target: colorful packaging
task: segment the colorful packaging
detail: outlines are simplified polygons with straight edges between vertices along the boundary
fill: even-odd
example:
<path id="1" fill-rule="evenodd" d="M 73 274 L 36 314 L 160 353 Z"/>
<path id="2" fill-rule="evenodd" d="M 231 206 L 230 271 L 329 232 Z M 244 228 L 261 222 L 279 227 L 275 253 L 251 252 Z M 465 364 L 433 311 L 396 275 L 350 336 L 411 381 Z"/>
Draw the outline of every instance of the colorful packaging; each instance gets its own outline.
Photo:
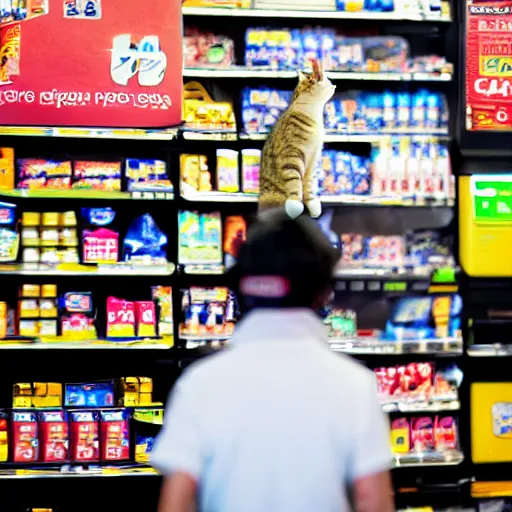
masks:
<path id="1" fill-rule="evenodd" d="M 93 263 L 102 264 L 115 263 L 118 261 L 119 253 L 119 233 L 104 228 L 100 228 L 92 231 L 88 230 L 84 230 L 82 235 L 83 241 L 83 263 Z"/>
<path id="2" fill-rule="evenodd" d="M 437 451 L 442 452 L 456 450 L 458 445 L 458 436 L 456 420 L 452 416 L 441 417 L 437 416 L 435 422 L 435 446 Z"/>
<path id="3" fill-rule="evenodd" d="M 72 462 L 83 463 L 94 463 L 100 461 L 98 412 L 92 411 L 72 411 L 70 414 L 70 457 Z"/>
<path id="4" fill-rule="evenodd" d="M 119 410 L 117 411 L 101 411 L 101 460 L 107 462 L 128 460 L 130 457 L 130 442 L 128 412 L 125 410 Z"/>
<path id="5" fill-rule="evenodd" d="M 133 302 L 126 301 L 122 299 L 118 299 L 113 297 L 108 297 L 107 302 L 107 337 L 135 337 L 135 307 Z"/>
<path id="6" fill-rule="evenodd" d="M 65 384 L 65 407 L 112 407 L 114 404 L 114 381 L 105 381 L 103 382 L 97 382 L 73 384 Z"/>
<path id="7" fill-rule="evenodd" d="M 393 454 L 405 454 L 409 452 L 411 444 L 409 421 L 405 418 L 394 419 L 391 423 L 391 450 Z"/>
<path id="8" fill-rule="evenodd" d="M 220 212 L 214 212 L 206 214 L 199 214 L 198 212 L 184 211 L 179 211 L 179 245 L 178 256 L 180 264 L 203 264 L 222 265 L 222 228 Z"/>
<path id="9" fill-rule="evenodd" d="M 145 160 L 129 158 L 126 162 L 125 172 L 127 181 L 127 187 L 129 192 L 138 191 L 166 191 L 173 192 L 173 187 L 167 173 L 167 166 L 165 162 L 161 160 Z"/>
<path id="10" fill-rule="evenodd" d="M 41 450 L 41 462 L 66 462 L 69 458 L 69 447 L 68 422 L 67 413 L 63 410 L 57 411 L 42 411 L 39 416 L 40 420 Z"/>
<path id="11" fill-rule="evenodd" d="M 137 337 L 156 337 L 156 323 L 155 304 L 151 301 L 137 301 L 135 304 L 135 314 L 137 329 Z"/>
<path id="12" fill-rule="evenodd" d="M 216 153 L 217 159 L 217 187 L 218 191 L 223 192 L 232 193 L 240 191 L 238 160 L 238 151 L 223 149 L 217 149 Z"/>
<path id="13" fill-rule="evenodd" d="M 71 187 L 81 189 L 89 189 L 107 191 L 121 191 L 121 162 L 108 162 L 86 161 L 74 161 L 74 181 Z"/>
<path id="14" fill-rule="evenodd" d="M 421 453 L 435 450 L 434 424 L 432 418 L 428 417 L 420 417 L 412 419 L 411 424 L 411 441 L 412 451 Z"/>
<path id="15" fill-rule="evenodd" d="M 97 334 L 95 324 L 95 319 L 92 301 L 92 294 L 89 292 L 67 292 L 59 301 L 60 306 L 61 336 L 77 339 L 97 339 Z"/>
<path id="16" fill-rule="evenodd" d="M 259 178 L 261 154 L 261 150 L 255 149 L 244 149 L 241 151 L 242 159 L 242 191 L 245 193 L 251 193 L 258 194 L 260 189 L 259 182 Z"/>
<path id="17" fill-rule="evenodd" d="M 16 206 L 0 202 L 0 263 L 6 263 L 16 261 L 19 249 L 20 237 L 15 228 L 15 207 Z M 2 164 L 0 159 L 0 161 L 0 167 Z M 0 185 L 1 183 L 1 175 L 0 177 Z"/>
<path id="18" fill-rule="evenodd" d="M 152 394 L 153 390 L 153 382 L 151 378 L 147 377 L 123 377 L 120 382 L 120 393 L 121 397 L 118 404 L 127 407 L 144 406 L 153 404 Z"/>
<path id="19" fill-rule="evenodd" d="M 218 35 L 195 28 L 186 26 L 183 41 L 184 67 L 189 68 L 205 68 L 228 67 L 235 64 L 234 49 L 234 41 L 226 36 L 222 35 Z"/>
<path id="20" fill-rule="evenodd" d="M 125 261 L 130 261 L 142 264 L 167 263 L 167 257 L 166 251 L 167 243 L 167 236 L 158 228 L 151 214 L 147 213 L 134 219 L 129 227 L 123 243 L 123 251 Z"/>
<path id="21" fill-rule="evenodd" d="M 10 190 L 14 189 L 15 184 L 14 159 L 14 149 L 10 148 L 6 148 L 0 147 L 0 190 Z M 0 77 L 0 83 L 2 80 L 0 75 Z"/>
<path id="22" fill-rule="evenodd" d="M 206 155 L 180 154 L 180 161 L 181 193 L 186 196 L 188 192 L 208 192 L 212 190 L 211 177 L 208 166 L 208 161 Z"/>
<path id="23" fill-rule="evenodd" d="M 152 300 L 157 302 L 158 322 L 158 333 L 160 337 L 173 336 L 174 331 L 173 322 L 173 311 L 172 288 L 165 286 L 155 286 L 151 288 L 152 292 Z"/>
<path id="24" fill-rule="evenodd" d="M 27 158 L 27 159 L 17 159 L 18 173 L 18 188 L 24 189 L 35 190 L 43 188 L 48 189 L 67 189 L 71 188 L 72 174 L 72 162 L 68 160 L 59 161 Z"/>
<path id="25" fill-rule="evenodd" d="M 9 414 L 5 411 L 0 411 L 0 462 L 7 462 L 9 455 L 9 437 L 8 424 Z"/>
<path id="26" fill-rule="evenodd" d="M 246 240 L 247 232 L 247 227 L 245 219 L 241 216 L 229 216 L 225 218 L 224 241 L 223 246 L 226 268 L 229 268 L 235 264 L 241 247 Z"/>
<path id="27" fill-rule="evenodd" d="M 16 463 L 30 463 L 37 462 L 39 458 L 39 448 L 37 415 L 32 412 L 25 412 L 13 411 L 11 419 L 11 430 L 12 448 L 13 452 L 12 457 L 12 461 Z"/>
<path id="28" fill-rule="evenodd" d="M 163 409 L 145 409 L 135 409 L 133 413 L 132 423 L 134 423 L 135 439 L 136 443 L 135 448 L 135 462 L 142 464 L 149 464 L 151 452 L 163 421 Z"/>

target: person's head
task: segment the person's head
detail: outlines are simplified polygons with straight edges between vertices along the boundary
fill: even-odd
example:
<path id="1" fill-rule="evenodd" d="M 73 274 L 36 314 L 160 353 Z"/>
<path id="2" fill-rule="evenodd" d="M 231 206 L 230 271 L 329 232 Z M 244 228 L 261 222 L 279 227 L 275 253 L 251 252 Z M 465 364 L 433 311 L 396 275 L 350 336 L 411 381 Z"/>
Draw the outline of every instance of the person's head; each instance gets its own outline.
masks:
<path id="1" fill-rule="evenodd" d="M 247 240 L 242 246 L 239 253 L 237 263 L 231 272 L 234 287 L 239 297 L 241 309 L 245 311 L 257 308 L 305 308 L 316 309 L 324 306 L 332 294 L 333 272 L 340 256 L 338 251 L 332 246 L 315 221 L 306 215 L 293 219 L 289 218 L 283 208 L 264 212 L 249 230 Z"/>

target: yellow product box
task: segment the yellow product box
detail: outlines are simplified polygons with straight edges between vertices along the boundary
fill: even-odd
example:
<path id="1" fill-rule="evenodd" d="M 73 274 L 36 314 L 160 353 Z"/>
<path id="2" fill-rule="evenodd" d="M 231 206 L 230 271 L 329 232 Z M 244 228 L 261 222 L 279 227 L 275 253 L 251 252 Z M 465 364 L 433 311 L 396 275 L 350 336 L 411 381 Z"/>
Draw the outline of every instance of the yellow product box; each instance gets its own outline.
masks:
<path id="1" fill-rule="evenodd" d="M 45 226 L 58 226 L 59 224 L 60 218 L 60 214 L 56 212 L 43 212 L 42 217 L 42 225 Z"/>
<path id="2" fill-rule="evenodd" d="M 15 165 L 14 148 L 0 148 L 0 190 L 10 190 L 14 189 L 15 185 Z"/>
<path id="3" fill-rule="evenodd" d="M 69 227 L 74 227 L 77 225 L 77 221 L 76 214 L 74 211 L 69 211 L 67 212 L 63 212 L 61 215 L 60 223 L 62 226 Z"/>
<path id="4" fill-rule="evenodd" d="M 39 310 L 41 318 L 55 318 L 58 316 L 57 299 L 39 299 Z"/>
<path id="5" fill-rule="evenodd" d="M 471 432 L 472 458 L 474 463 L 489 463 L 512 462 L 512 382 L 476 382 L 471 384 Z"/>
<path id="6" fill-rule="evenodd" d="M 139 405 L 150 405 L 153 403 L 152 398 L 152 393 L 141 393 L 139 396 Z"/>
<path id="7" fill-rule="evenodd" d="M 51 284 L 43 284 L 41 288 L 41 297 L 44 298 L 57 298 L 57 285 Z"/>
<path id="8" fill-rule="evenodd" d="M 18 301 L 19 310 L 19 318 L 35 318 L 39 317 L 40 310 L 39 309 L 39 301 L 36 299 L 22 299 Z"/>
<path id="9" fill-rule="evenodd" d="M 3 430 L 1 431 L 0 432 L 0 462 L 6 462 L 8 459 L 8 434 L 7 430 Z"/>
<path id="10" fill-rule="evenodd" d="M 40 296 L 41 292 L 41 288 L 39 285 L 25 284 L 21 286 L 20 293 L 20 297 L 25 298 L 37 298 Z"/>
<path id="11" fill-rule="evenodd" d="M 0 339 L 5 339 L 7 335 L 8 313 L 7 303 L 5 302 L 0 302 Z"/>
<path id="12" fill-rule="evenodd" d="M 37 320 L 19 320 L 19 335 L 27 337 L 36 337 L 39 333 L 39 326 Z"/>
<path id="13" fill-rule="evenodd" d="M 23 212 L 22 215 L 22 226 L 27 227 L 33 227 L 40 226 L 41 222 L 41 214 L 38 212 Z"/>

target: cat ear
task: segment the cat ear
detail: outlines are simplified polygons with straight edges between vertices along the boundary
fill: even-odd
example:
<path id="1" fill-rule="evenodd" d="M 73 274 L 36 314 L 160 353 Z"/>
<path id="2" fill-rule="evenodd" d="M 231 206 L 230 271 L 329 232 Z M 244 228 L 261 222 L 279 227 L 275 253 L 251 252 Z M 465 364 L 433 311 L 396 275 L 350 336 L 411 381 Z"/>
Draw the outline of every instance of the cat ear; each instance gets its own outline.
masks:
<path id="1" fill-rule="evenodd" d="M 307 75 L 300 70 L 298 70 L 298 73 L 299 83 L 306 79 L 307 77 Z"/>

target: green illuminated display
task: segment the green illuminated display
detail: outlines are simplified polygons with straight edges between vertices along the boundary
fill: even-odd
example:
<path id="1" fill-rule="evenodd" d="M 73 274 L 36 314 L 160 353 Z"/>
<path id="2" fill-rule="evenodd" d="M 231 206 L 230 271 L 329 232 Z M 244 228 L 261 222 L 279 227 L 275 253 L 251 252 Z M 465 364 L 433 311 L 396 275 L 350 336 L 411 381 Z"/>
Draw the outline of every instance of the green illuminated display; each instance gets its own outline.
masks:
<path id="1" fill-rule="evenodd" d="M 473 201 L 475 221 L 480 222 L 507 223 L 512 223 L 512 175 L 506 175 L 501 177 L 487 176 L 472 176 L 471 181 L 471 190 Z"/>
<path id="2" fill-rule="evenodd" d="M 384 284 L 384 290 L 388 292 L 403 292 L 407 290 L 407 282 L 387 282 L 385 283 Z"/>

